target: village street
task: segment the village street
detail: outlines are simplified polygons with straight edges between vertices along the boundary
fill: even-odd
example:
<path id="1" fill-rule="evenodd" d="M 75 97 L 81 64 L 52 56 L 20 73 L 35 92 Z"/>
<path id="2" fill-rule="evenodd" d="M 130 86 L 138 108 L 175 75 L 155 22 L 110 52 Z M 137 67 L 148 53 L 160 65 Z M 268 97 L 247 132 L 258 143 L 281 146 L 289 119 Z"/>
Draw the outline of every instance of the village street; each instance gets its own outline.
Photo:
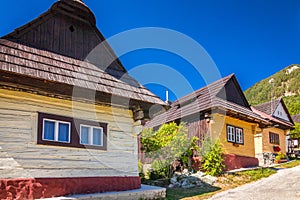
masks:
<path id="1" fill-rule="evenodd" d="M 233 200 L 239 200 L 237 199 L 244 200 L 300 200 L 300 166 L 288 169 L 284 169 L 280 170 L 275 174 L 269 177 L 256 182 L 244 185 L 240 187 L 222 192 L 215 195 L 209 199 L 214 200 L 220 199 L 224 200 L 228 199 Z"/>

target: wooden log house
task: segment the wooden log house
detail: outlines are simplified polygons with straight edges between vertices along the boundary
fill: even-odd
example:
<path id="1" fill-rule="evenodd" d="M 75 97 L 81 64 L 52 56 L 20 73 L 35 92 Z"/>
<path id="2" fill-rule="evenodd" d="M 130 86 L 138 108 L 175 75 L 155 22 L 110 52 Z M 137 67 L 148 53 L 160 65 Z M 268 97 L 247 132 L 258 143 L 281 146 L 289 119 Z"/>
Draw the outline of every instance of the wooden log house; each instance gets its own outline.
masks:
<path id="1" fill-rule="evenodd" d="M 0 199 L 29 199 L 42 198 L 72 194 L 127 190 L 140 188 L 141 184 L 138 174 L 137 137 L 141 123 L 151 106 L 158 104 L 164 106 L 164 102 L 127 74 L 125 69 L 103 37 L 97 28 L 95 17 L 89 8 L 81 0 L 61 0 L 54 3 L 50 9 L 34 20 L 4 36 L 0 40 Z M 90 52 L 101 43 L 104 47 L 92 62 L 84 61 Z"/>

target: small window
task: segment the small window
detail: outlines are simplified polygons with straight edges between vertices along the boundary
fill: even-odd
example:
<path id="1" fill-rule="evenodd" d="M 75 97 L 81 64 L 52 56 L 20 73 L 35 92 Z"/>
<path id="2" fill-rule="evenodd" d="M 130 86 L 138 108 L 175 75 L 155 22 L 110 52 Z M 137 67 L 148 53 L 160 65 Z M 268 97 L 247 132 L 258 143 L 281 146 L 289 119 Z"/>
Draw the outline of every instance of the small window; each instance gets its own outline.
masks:
<path id="1" fill-rule="evenodd" d="M 279 145 L 280 143 L 279 138 L 279 134 L 274 133 L 270 132 L 269 135 L 269 141 L 272 145 L 273 144 Z"/>
<path id="2" fill-rule="evenodd" d="M 244 137 L 243 130 L 242 128 L 234 127 L 236 126 L 227 125 L 227 141 L 230 142 L 236 143 L 239 144 L 244 144 Z"/>
<path id="3" fill-rule="evenodd" d="M 38 113 L 38 127 L 37 144 L 46 145 L 58 146 L 80 148 L 85 148 L 103 150 L 107 150 L 107 140 L 108 124 L 100 122 L 80 119 L 69 117 L 50 114 L 42 113 Z"/>
<path id="4" fill-rule="evenodd" d="M 70 123 L 68 122 L 59 121 L 47 119 L 44 119 L 43 122 L 43 140 L 59 142 L 68 143 L 70 143 Z"/>
<path id="5" fill-rule="evenodd" d="M 235 128 L 233 126 L 229 126 L 228 124 L 227 129 L 227 140 L 230 142 L 235 142 L 235 134 L 234 131 L 235 133 Z"/>
<path id="6" fill-rule="evenodd" d="M 80 128 L 80 144 L 89 145 L 99 146 L 103 146 L 103 128 L 101 127 L 96 127 L 85 125 L 81 125 Z"/>
<path id="7" fill-rule="evenodd" d="M 243 129 L 239 128 L 235 128 L 236 132 L 236 143 L 241 144 L 245 143 L 244 142 L 243 140 L 244 138 L 243 133 Z"/>

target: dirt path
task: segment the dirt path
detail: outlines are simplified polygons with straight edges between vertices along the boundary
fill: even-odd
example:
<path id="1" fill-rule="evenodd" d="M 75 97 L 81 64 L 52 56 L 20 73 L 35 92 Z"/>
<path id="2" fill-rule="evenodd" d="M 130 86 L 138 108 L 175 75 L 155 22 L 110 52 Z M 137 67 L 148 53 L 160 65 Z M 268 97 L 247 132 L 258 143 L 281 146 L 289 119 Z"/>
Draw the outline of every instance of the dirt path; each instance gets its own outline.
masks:
<path id="1" fill-rule="evenodd" d="M 284 169 L 280 170 L 275 174 L 267 178 L 258 181 L 253 183 L 248 184 L 232 189 L 219 193 L 213 196 L 210 200 L 270 200 L 300 200 L 300 166 L 288 169 Z"/>

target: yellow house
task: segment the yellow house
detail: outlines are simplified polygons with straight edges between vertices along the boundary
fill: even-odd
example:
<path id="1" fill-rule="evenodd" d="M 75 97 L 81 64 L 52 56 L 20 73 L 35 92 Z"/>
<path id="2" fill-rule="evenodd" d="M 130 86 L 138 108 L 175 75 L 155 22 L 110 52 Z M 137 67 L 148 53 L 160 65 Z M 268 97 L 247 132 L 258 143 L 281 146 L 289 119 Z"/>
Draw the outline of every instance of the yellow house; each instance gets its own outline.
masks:
<path id="1" fill-rule="evenodd" d="M 196 136 L 200 139 L 199 146 L 203 138 L 208 135 L 213 139 L 219 139 L 222 143 L 224 147 L 225 161 L 226 169 L 229 170 L 243 167 L 258 166 L 258 160 L 255 156 L 254 136 L 263 128 L 270 126 L 272 123 L 253 112 L 241 89 L 235 76 L 232 74 L 192 93 L 179 99 L 171 104 L 171 108 L 166 112 L 155 117 L 146 124 L 146 127 L 156 127 L 164 123 L 175 121 L 176 123 L 185 122 L 188 128 L 188 132 L 189 136 Z"/>
<path id="2" fill-rule="evenodd" d="M 252 108 L 253 112 L 259 115 L 263 118 L 272 122 L 272 125 L 261 129 L 255 135 L 255 154 L 259 161 L 259 165 L 268 165 L 274 163 L 274 159 L 277 153 L 282 152 L 280 153 L 286 154 L 287 148 L 287 135 L 292 128 L 293 130 L 294 123 L 285 105 L 283 100 L 281 99 L 282 98 L 253 107 Z"/>

